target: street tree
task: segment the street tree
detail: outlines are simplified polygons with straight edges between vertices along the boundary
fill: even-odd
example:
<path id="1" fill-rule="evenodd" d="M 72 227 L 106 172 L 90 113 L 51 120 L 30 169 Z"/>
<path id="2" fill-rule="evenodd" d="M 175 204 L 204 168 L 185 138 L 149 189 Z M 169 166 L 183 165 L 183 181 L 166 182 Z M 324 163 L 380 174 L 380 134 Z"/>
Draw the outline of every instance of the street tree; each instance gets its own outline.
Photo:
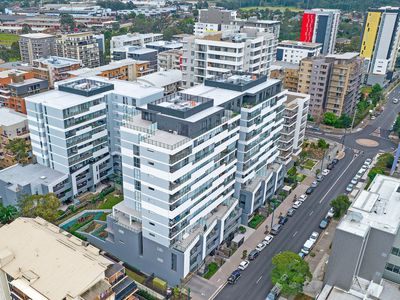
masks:
<path id="1" fill-rule="evenodd" d="M 395 121 L 395 124 L 393 126 L 393 130 L 395 134 L 399 137 L 400 137 L 400 115 L 398 115 Z"/>
<path id="2" fill-rule="evenodd" d="M 18 216 L 18 212 L 16 208 L 13 206 L 9 205 L 5 207 L 4 206 L 0 204 L 0 222 L 4 224 L 10 223 L 12 221 Z"/>
<path id="3" fill-rule="evenodd" d="M 334 113 L 330 112 L 327 112 L 324 114 L 323 123 L 329 126 L 334 126 L 336 123 L 338 118 L 337 117 Z"/>
<path id="4" fill-rule="evenodd" d="M 327 143 L 325 139 L 319 139 L 317 144 L 319 148 L 323 149 L 327 149 L 329 148 L 329 144 Z"/>
<path id="5" fill-rule="evenodd" d="M 28 159 L 28 145 L 25 139 L 20 138 L 16 138 L 9 141 L 7 145 L 6 144 L 6 149 L 12 153 L 18 163 L 26 163 Z"/>
<path id="6" fill-rule="evenodd" d="M 32 33 L 32 30 L 31 26 L 27 24 L 23 24 L 21 32 L 23 34 L 27 34 Z"/>
<path id="7" fill-rule="evenodd" d="M 311 280 L 312 276 L 308 263 L 302 259 L 301 259 L 299 255 L 293 252 L 289 251 L 285 251 L 276 255 L 272 259 L 272 271 L 271 275 L 273 284 L 278 284 L 281 286 L 281 290 L 284 295 L 295 295 L 303 291 L 303 286 L 306 281 Z"/>
<path id="8" fill-rule="evenodd" d="M 54 193 L 49 193 L 44 195 L 28 195 L 23 197 L 19 202 L 19 209 L 22 216 L 34 218 L 35 217 L 40 217 L 50 222 L 54 222 L 58 217 L 58 210 L 61 204 L 60 200 L 57 197 Z"/>
<path id="9" fill-rule="evenodd" d="M 347 195 L 340 195 L 330 202 L 332 208 L 333 206 L 334 212 L 334 218 L 338 220 L 339 219 L 345 214 L 351 203 Z"/>

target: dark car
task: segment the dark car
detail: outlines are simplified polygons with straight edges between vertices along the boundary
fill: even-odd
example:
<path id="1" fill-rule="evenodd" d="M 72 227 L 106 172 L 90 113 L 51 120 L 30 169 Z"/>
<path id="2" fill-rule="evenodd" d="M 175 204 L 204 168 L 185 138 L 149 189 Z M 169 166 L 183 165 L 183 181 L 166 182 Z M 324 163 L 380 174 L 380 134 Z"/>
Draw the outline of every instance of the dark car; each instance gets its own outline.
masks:
<path id="1" fill-rule="evenodd" d="M 229 284 L 235 284 L 237 281 L 241 276 L 241 272 L 239 270 L 235 270 L 235 272 L 234 270 L 230 276 L 229 276 L 228 280 L 227 280 Z"/>
<path id="2" fill-rule="evenodd" d="M 306 193 L 308 195 L 312 194 L 314 190 L 314 188 L 310 187 L 306 190 L 305 194 Z"/>
<path id="3" fill-rule="evenodd" d="M 328 171 L 329 170 L 332 170 L 334 168 L 334 164 L 333 163 L 329 163 L 327 166 Z"/>
<path id="4" fill-rule="evenodd" d="M 287 216 L 282 216 L 279 218 L 279 222 L 278 223 L 282 225 L 283 225 L 289 220 Z"/>
<path id="5" fill-rule="evenodd" d="M 336 158 L 332 160 L 332 162 L 335 166 L 339 161 L 339 159 L 336 159 Z"/>
<path id="6" fill-rule="evenodd" d="M 258 257 L 259 253 L 259 251 L 257 250 L 253 250 L 249 253 L 248 258 L 250 260 L 254 260 Z"/>
<path id="7" fill-rule="evenodd" d="M 330 219 L 325 218 L 320 222 L 319 227 L 319 228 L 324 229 L 326 229 L 328 226 L 330 221 L 328 220 Z"/>
<path id="8" fill-rule="evenodd" d="M 293 216 L 296 211 L 296 209 L 290 208 L 287 212 L 287 216 L 289 217 Z"/>

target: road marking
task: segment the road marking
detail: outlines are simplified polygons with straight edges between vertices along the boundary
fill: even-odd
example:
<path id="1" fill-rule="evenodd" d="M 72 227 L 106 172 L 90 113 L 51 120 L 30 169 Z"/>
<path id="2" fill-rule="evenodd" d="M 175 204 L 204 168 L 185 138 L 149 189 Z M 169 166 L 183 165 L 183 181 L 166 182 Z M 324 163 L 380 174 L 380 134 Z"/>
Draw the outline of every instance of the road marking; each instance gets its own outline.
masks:
<path id="1" fill-rule="evenodd" d="M 326 197 L 335 186 L 336 184 L 343 175 L 351 165 L 354 161 L 355 160 L 355 156 L 353 154 L 353 157 L 351 161 L 344 171 L 343 171 L 340 175 L 332 185 L 331 187 L 321 199 L 319 202 L 321 204 L 324 200 Z"/>
<path id="2" fill-rule="evenodd" d="M 294 238 L 296 235 L 297 235 L 298 231 L 296 231 L 293 235 Z"/>
<path id="3" fill-rule="evenodd" d="M 309 214 L 310 217 L 313 213 L 313 212 L 312 210 Z"/>
<path id="4" fill-rule="evenodd" d="M 218 287 L 216 291 L 210 296 L 209 300 L 213 300 L 219 293 L 227 284 L 226 280 L 220 287 Z"/>
<path id="5" fill-rule="evenodd" d="M 262 278 L 264 276 L 260 276 L 260 277 L 256 282 L 256 284 L 258 284 Z"/>

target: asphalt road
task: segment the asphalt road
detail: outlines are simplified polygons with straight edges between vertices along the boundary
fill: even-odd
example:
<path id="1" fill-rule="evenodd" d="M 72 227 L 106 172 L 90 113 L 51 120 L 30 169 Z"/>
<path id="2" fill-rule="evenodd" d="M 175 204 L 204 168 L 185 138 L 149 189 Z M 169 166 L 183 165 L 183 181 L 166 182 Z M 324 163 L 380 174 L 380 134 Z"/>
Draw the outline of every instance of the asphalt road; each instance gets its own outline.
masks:
<path id="1" fill-rule="evenodd" d="M 248 268 L 242 272 L 242 276 L 235 285 L 226 285 L 216 297 L 217 300 L 243 299 L 264 300 L 266 296 L 272 287 L 270 276 L 272 266 L 271 261 L 273 256 L 278 253 L 287 250 L 299 252 L 305 242 L 313 231 L 322 232 L 319 228 L 319 223 L 326 215 L 330 207 L 330 201 L 339 195 L 345 193 L 345 188 L 363 164 L 366 158 L 371 158 L 380 151 L 393 151 L 396 146 L 391 141 L 387 139 L 388 133 L 400 108 L 400 104 L 392 104 L 392 98 L 400 98 L 400 86 L 388 96 L 388 102 L 383 113 L 362 130 L 345 136 L 344 141 L 346 147 L 345 151 L 346 155 L 325 178 L 308 198 L 284 226 L 282 230 L 266 248 L 262 251 L 257 259 L 251 262 Z M 370 138 L 379 142 L 379 146 L 370 148 L 361 146 L 355 142 L 360 138 Z M 343 141 L 343 136 L 334 136 L 321 132 L 307 132 L 312 136 L 324 136 L 332 140 Z M 377 128 L 381 128 L 381 136 L 370 136 Z"/>

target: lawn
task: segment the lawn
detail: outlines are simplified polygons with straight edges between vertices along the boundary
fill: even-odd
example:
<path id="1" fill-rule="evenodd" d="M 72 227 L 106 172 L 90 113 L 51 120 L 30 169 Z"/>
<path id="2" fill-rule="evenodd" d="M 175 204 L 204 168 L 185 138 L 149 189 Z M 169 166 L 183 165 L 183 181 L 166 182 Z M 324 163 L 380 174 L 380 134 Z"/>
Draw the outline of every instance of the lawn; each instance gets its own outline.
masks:
<path id="1" fill-rule="evenodd" d="M 303 164 L 303 168 L 310 170 L 313 170 L 311 169 L 315 166 L 316 162 L 316 161 L 309 159 Z"/>
<path id="2" fill-rule="evenodd" d="M 1 33 L 0 36 L 0 45 L 3 45 L 8 47 L 12 45 L 12 43 L 17 42 L 19 41 L 19 37 L 18 35 L 3 33 Z"/>
<path id="3" fill-rule="evenodd" d="M 208 265 L 208 272 L 204 274 L 203 278 L 209 279 L 216 273 L 219 268 L 218 264 L 214 262 L 213 262 Z"/>
<path id="4" fill-rule="evenodd" d="M 251 7 L 247 7 L 241 8 L 239 9 L 244 11 L 257 10 L 268 10 L 266 9 L 273 11 L 285 11 L 287 8 L 289 11 L 296 12 L 302 12 L 305 10 L 294 7 L 278 6 L 253 6 Z"/>
<path id="5" fill-rule="evenodd" d="M 298 173 L 296 175 L 296 179 L 298 182 L 302 182 L 306 177 L 306 175 Z"/>
<path id="6" fill-rule="evenodd" d="M 266 217 L 262 215 L 257 214 L 249 221 L 248 226 L 251 228 L 256 229 L 266 218 Z"/>
<path id="7" fill-rule="evenodd" d="M 113 205 L 114 206 L 123 200 L 123 196 L 117 193 L 112 193 L 108 195 L 107 195 L 103 201 L 100 204 L 98 208 L 101 209 L 112 209 Z"/>

